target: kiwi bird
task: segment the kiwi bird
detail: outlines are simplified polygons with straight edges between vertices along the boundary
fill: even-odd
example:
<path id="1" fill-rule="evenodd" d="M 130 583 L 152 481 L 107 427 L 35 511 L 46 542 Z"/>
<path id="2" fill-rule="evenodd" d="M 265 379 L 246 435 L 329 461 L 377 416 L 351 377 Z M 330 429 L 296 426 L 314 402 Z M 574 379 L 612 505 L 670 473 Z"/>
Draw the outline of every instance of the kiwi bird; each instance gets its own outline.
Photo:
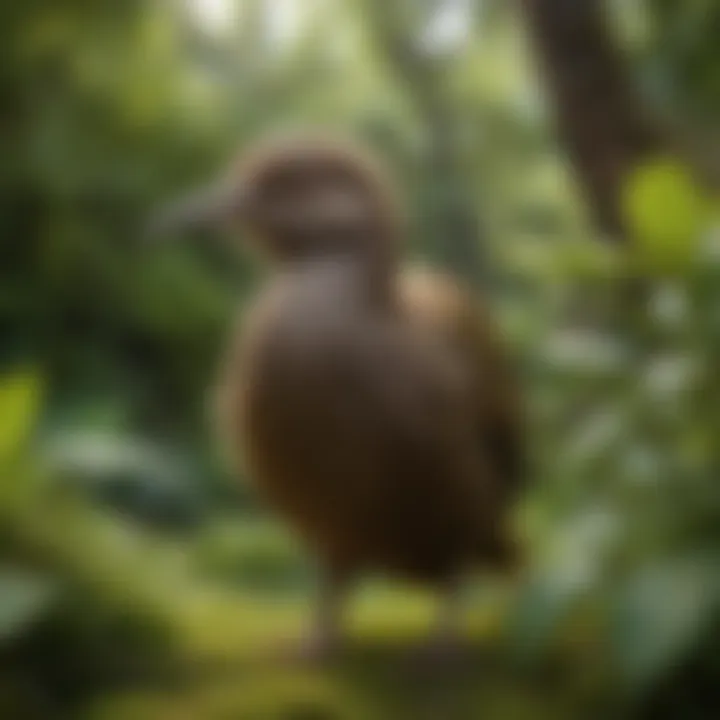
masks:
<path id="1" fill-rule="evenodd" d="M 519 394 L 501 341 L 487 310 L 475 293 L 447 274 L 400 265 L 405 229 L 398 200 L 382 165 L 367 153 L 343 142 L 305 136 L 270 140 L 236 164 L 217 188 L 181 203 L 164 218 L 172 223 L 217 221 L 241 228 L 243 237 L 270 260 L 267 281 L 241 319 L 223 363 L 217 396 L 218 429 L 224 442 L 271 507 L 289 523 L 321 567 L 323 582 L 311 647 L 322 652 L 337 644 L 340 607 L 347 584 L 361 573 L 374 569 L 437 587 L 450 597 L 461 578 L 474 567 L 500 570 L 512 568 L 517 556 L 507 521 L 522 480 L 522 440 Z"/>

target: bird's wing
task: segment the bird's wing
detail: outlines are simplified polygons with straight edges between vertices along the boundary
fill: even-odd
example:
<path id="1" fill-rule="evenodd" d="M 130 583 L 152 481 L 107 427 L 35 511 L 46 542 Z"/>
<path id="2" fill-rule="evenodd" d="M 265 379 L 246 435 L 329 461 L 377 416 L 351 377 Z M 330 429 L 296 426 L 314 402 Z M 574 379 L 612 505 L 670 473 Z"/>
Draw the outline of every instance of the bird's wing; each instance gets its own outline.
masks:
<path id="1" fill-rule="evenodd" d="M 523 412 L 519 387 L 498 331 L 489 312 L 471 291 L 463 287 L 454 279 L 435 272 L 419 269 L 413 269 L 401 275 L 400 292 L 405 308 L 416 321 L 429 326 L 433 332 L 445 335 L 465 361 L 471 378 L 473 413 L 477 426 L 476 435 L 494 472 L 502 497 L 509 501 L 515 498 L 522 485 L 525 473 L 524 432 Z"/>

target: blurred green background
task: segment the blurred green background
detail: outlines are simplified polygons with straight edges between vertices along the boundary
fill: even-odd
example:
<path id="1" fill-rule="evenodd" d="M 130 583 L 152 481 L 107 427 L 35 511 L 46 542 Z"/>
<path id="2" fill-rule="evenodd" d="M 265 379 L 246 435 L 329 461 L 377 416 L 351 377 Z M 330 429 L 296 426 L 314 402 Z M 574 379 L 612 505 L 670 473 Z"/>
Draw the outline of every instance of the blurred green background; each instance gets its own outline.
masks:
<path id="1" fill-rule="evenodd" d="M 718 717 L 720 541 L 720 207 L 715 189 L 720 172 L 720 7 L 715 0 L 523 0 L 123 0 L 27 0 L 0 7 L 0 183 L 0 717 L 102 720 L 444 718 L 633 718 L 693 720 Z M 215 235 L 183 242 L 147 243 L 143 228 L 156 207 L 208 178 L 270 127 L 320 124 L 345 131 L 381 151 L 401 181 L 412 219 L 408 254 L 461 273 L 488 292 L 521 367 L 531 414 L 532 481 L 516 517 L 532 560 L 521 582 L 478 578 L 466 619 L 474 650 L 465 668 L 427 681 L 404 672 L 404 649 L 423 641 L 434 599 L 423 592 L 372 578 L 358 593 L 349 618 L 354 650 L 333 669 L 320 673 L 261 662 L 264 651 L 301 630 L 312 593 L 312 568 L 246 486 L 227 473 L 207 427 L 206 398 L 231 317 L 263 278 L 241 251 L 242 239 Z M 629 88 L 629 101 L 615 102 L 619 86 Z M 598 32 L 608 43 L 584 42 Z"/>

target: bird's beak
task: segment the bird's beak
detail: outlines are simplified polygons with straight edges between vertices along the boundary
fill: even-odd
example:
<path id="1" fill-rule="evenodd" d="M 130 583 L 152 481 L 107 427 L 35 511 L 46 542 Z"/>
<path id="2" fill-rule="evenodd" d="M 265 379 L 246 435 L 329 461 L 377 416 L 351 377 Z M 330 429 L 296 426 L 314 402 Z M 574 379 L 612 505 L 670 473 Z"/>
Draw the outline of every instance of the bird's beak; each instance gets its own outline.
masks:
<path id="1" fill-rule="evenodd" d="M 246 204 L 242 189 L 235 184 L 224 184 L 202 188 L 163 206 L 152 215 L 146 229 L 146 234 L 149 239 L 164 238 L 190 231 L 218 229 L 242 220 Z"/>

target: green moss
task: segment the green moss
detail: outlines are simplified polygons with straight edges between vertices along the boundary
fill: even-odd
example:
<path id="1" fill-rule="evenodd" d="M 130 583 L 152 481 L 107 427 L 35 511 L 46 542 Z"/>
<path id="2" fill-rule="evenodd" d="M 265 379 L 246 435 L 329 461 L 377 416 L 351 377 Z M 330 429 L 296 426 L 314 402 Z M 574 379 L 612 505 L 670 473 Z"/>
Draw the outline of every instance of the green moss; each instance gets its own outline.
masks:
<path id="1" fill-rule="evenodd" d="M 273 604 L 243 594 L 183 598 L 175 620 L 178 642 L 177 675 L 168 686 L 160 685 L 148 674 L 145 686 L 108 696 L 88 709 L 84 720 L 365 720 L 441 720 L 465 720 L 478 717 L 502 720 L 578 718 L 578 708 L 590 701 L 598 688 L 577 675 L 575 659 L 561 656 L 539 672 L 518 671 L 504 655 L 497 604 L 481 605 L 467 618 L 468 647 L 459 663 L 429 665 L 419 662 L 434 606 L 423 594 L 371 588 L 361 594 L 348 616 L 349 644 L 331 667 L 321 670 L 284 662 L 284 649 L 301 637 L 308 607 L 290 601 Z"/>

